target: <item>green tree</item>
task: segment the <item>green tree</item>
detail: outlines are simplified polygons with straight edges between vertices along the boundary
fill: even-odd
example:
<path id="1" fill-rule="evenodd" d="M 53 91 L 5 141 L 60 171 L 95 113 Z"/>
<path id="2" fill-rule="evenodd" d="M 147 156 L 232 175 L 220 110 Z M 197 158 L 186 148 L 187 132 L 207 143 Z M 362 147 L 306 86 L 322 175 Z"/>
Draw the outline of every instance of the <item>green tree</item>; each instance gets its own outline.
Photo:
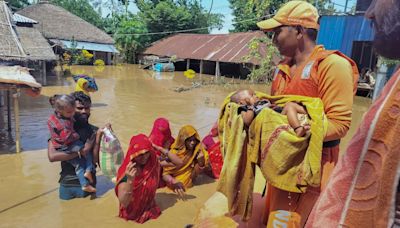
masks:
<path id="1" fill-rule="evenodd" d="M 101 29 L 105 29 L 104 28 L 105 25 L 104 20 L 101 16 L 93 7 L 90 3 L 89 0 L 51 0 L 52 3 L 61 7 L 65 9 L 79 17 L 92 24 Z"/>
<path id="2" fill-rule="evenodd" d="M 29 0 L 7 0 L 9 7 L 14 10 L 18 10 L 23 8 L 29 5 L 30 5 L 30 4 Z"/>
<path id="3" fill-rule="evenodd" d="M 208 13 L 202 6 L 200 1 L 196 0 L 135 0 L 135 2 L 140 11 L 138 14 L 142 21 L 144 21 L 149 32 L 154 33 L 168 31 L 185 30 L 189 29 L 206 28 L 201 30 L 190 31 L 190 33 L 209 33 L 214 28 L 221 28 L 223 15 L 219 14 Z M 151 41 L 155 41 L 171 34 L 158 34 L 151 36 Z"/>
<path id="4" fill-rule="evenodd" d="M 117 47 L 120 51 L 125 61 L 129 63 L 135 63 L 136 54 L 141 50 L 148 44 L 149 40 L 149 36 L 138 35 L 141 34 L 147 33 L 146 27 L 142 20 L 141 20 L 135 15 L 129 14 L 131 15 L 121 17 L 117 27 L 115 31 L 114 38 L 116 42 Z"/>
<path id="5" fill-rule="evenodd" d="M 244 62 L 254 61 L 259 63 L 259 65 L 254 67 L 250 69 L 251 73 L 246 77 L 253 82 L 262 82 L 260 81 L 268 82 L 272 81 L 275 65 L 273 62 L 273 58 L 280 55 L 277 49 L 273 44 L 271 40 L 267 37 L 263 37 L 261 38 L 253 38 L 248 44 L 249 51 L 248 55 L 244 56 L 243 59 Z"/>
<path id="6" fill-rule="evenodd" d="M 242 32 L 247 31 L 258 30 L 256 22 L 269 17 L 273 15 L 282 5 L 289 0 L 229 0 L 231 9 L 233 10 L 233 14 L 234 18 L 233 20 L 234 24 L 234 29 L 230 32 Z M 317 6 L 321 14 L 332 14 L 334 11 L 333 4 L 329 4 L 329 0 L 306 0 L 309 2 Z"/>

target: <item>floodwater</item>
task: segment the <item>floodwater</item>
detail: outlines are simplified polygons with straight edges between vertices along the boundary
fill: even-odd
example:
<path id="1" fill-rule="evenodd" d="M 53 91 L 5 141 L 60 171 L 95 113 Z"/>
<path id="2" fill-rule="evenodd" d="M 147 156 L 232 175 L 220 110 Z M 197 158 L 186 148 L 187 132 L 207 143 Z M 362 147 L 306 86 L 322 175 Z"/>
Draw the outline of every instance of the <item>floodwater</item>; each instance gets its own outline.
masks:
<path id="1" fill-rule="evenodd" d="M 139 225 L 118 218 L 118 203 L 112 189 L 113 185 L 104 176 L 99 176 L 97 199 L 92 200 L 88 198 L 65 201 L 58 200 L 58 182 L 60 167 L 59 163 L 50 163 L 47 158 L 46 150 L 48 134 L 46 121 L 52 111 L 48 102 L 49 97 L 55 94 L 73 92 L 75 84 L 71 78 L 49 77 L 49 86 L 44 87 L 40 96 L 35 99 L 22 94 L 20 99 L 21 139 L 23 153 L 14 155 L 13 138 L 5 129 L 7 120 L 4 108 L 0 108 L 0 227 L 68 227 L 76 225 L 83 227 L 130 227 Z M 157 74 L 151 71 L 139 69 L 137 65 L 126 65 L 122 66 L 110 66 L 100 69 L 90 66 L 75 66 L 70 69 L 75 74 L 86 74 L 94 76 L 100 90 L 92 95 L 93 108 L 90 122 L 100 127 L 107 123 L 111 123 L 125 151 L 131 136 L 140 133 L 148 134 L 151 130 L 153 122 L 157 117 L 165 117 L 170 121 L 173 135 L 176 136 L 181 126 L 191 124 L 197 128 L 201 136 L 205 136 L 218 116 L 220 105 L 227 94 L 236 89 L 249 87 L 259 91 L 269 92 L 269 87 L 265 85 L 238 84 L 236 80 L 225 79 L 225 83 L 217 85 L 208 85 L 182 92 L 174 92 L 175 88 L 187 88 L 200 79 L 198 75 L 193 79 L 186 79 L 181 72 Z M 164 188 L 158 191 L 156 200 L 163 213 L 158 219 L 146 222 L 142 227 L 181 227 L 192 222 L 196 214 L 203 204 L 215 191 L 216 183 L 208 177 L 201 177 L 195 186 L 187 191 L 187 201 L 179 201 L 175 195 Z M 353 124 L 347 137 L 343 140 L 342 147 L 343 151 L 371 102 L 365 98 L 357 97 L 353 110 Z M 258 176 L 255 191 L 262 192 L 263 182 L 262 177 Z M 213 79 L 209 76 L 203 75 L 202 79 L 208 81 Z"/>

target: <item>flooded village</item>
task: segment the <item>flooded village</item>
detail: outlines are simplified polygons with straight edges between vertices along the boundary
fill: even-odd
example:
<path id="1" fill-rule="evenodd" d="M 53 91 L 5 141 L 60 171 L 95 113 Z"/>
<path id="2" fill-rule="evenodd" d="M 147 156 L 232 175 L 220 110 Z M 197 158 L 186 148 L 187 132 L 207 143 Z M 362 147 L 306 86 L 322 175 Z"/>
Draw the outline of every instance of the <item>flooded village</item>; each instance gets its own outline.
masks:
<path id="1" fill-rule="evenodd" d="M 175 147 L 179 142 L 185 125 L 192 125 L 197 133 L 183 139 L 183 147 L 188 147 L 187 140 L 198 134 L 196 149 L 216 126 L 222 146 L 227 129 L 237 124 L 231 115 L 228 126 L 221 127 L 224 119 L 227 96 L 238 90 L 247 89 L 269 94 L 280 69 L 277 65 L 286 59 L 274 46 L 272 32 L 257 28 L 256 23 L 271 18 L 259 15 L 251 20 L 241 17 L 246 11 L 240 11 L 247 1 L 226 1 L 227 7 L 236 11 L 235 28 L 223 35 L 215 32 L 224 25 L 222 15 L 212 10 L 214 1 L 161 1 L 74 1 L 77 6 L 61 1 L 0 1 L 0 133 L 0 227 L 65 227 L 69 226 L 100 227 L 267 227 L 260 219 L 254 222 L 254 217 L 263 217 L 266 212 L 255 205 L 264 203 L 268 179 L 258 162 L 254 167 L 253 212 L 252 219 L 241 219 L 239 211 L 229 216 L 232 204 L 215 202 L 216 192 L 220 192 L 220 180 L 229 180 L 228 168 L 222 167 L 220 179 L 201 170 L 201 156 L 205 156 L 213 167 L 215 155 L 204 152 L 182 161 L 197 160 L 190 167 L 201 172 L 193 181 L 193 187 L 186 187 L 183 199 L 177 194 L 176 182 L 163 180 L 169 166 L 158 165 L 160 157 L 155 160 L 161 171 L 157 175 L 161 182 L 153 198 L 161 213 L 156 218 L 141 222 L 124 215 L 120 190 L 116 185 L 130 183 L 128 170 L 117 171 L 123 161 L 120 161 L 112 179 L 97 165 L 95 173 L 95 194 L 70 200 L 62 200 L 60 188 L 63 183 L 61 160 L 53 160 L 49 150 L 52 140 L 48 124 L 49 116 L 58 111 L 48 102 L 57 94 L 70 94 L 76 91 L 89 95 L 91 102 L 89 123 L 101 129 L 109 123 L 124 155 L 130 154 L 130 164 L 135 161 L 133 153 L 148 153 L 159 150 L 150 140 L 150 148 L 135 152 L 135 147 L 144 142 L 133 145 L 132 136 L 143 134 L 150 137 L 156 120 L 161 117 L 168 120 Z M 374 32 L 364 14 L 371 1 L 358 0 L 351 11 L 347 4 L 344 10 L 329 1 L 321 1 L 317 8 L 320 15 L 317 45 L 323 45 L 328 50 L 337 50 L 354 60 L 358 79 L 349 83 L 356 93 L 351 108 L 351 124 L 347 133 L 336 145 L 341 157 L 361 125 L 367 112 L 395 71 L 398 62 L 383 59 L 372 46 Z M 102 132 L 98 142 L 100 158 L 109 151 Z M 144 18 L 160 17 L 170 9 L 178 15 L 152 21 Z M 251 9 L 263 11 L 274 8 L 261 1 Z M 173 165 L 174 158 L 169 157 L 174 149 L 172 145 L 165 154 L 167 161 Z M 221 147 L 222 157 L 232 158 L 223 151 L 230 151 L 226 143 Z M 252 137 L 251 126 L 243 126 L 243 134 Z M 144 164 L 132 180 L 147 172 Z M 183 26 L 173 20 L 192 21 L 192 25 Z M 213 210 L 226 212 L 213 220 Z M 289 1 L 275 1 L 277 9 Z M 79 90 L 78 85 L 82 78 L 86 84 Z M 96 89 L 86 90 L 93 81 Z M 97 17 L 102 19 L 103 24 L 94 22 Z M 133 187 L 127 194 L 135 192 L 138 187 Z M 319 146 L 324 149 L 325 139 Z M 143 186 L 152 181 L 145 179 Z M 210 212 L 209 203 L 215 207 Z M 327 115 L 326 127 L 331 116 Z M 145 190 L 138 195 L 149 194 Z M 295 136 L 294 126 L 290 131 Z M 343 91 L 350 86 L 343 85 Z M 236 117 L 241 115 L 236 109 Z M 311 134 L 315 134 L 313 124 Z"/>

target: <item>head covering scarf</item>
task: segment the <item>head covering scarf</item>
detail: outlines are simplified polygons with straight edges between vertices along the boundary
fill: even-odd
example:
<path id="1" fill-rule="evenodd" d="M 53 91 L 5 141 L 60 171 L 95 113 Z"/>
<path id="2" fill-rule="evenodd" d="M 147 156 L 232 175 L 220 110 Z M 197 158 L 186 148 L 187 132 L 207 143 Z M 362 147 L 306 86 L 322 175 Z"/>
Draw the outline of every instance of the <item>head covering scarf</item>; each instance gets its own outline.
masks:
<path id="1" fill-rule="evenodd" d="M 192 186 L 192 175 L 194 171 L 194 167 L 197 162 L 197 157 L 201 150 L 203 152 L 205 160 L 205 164 L 208 164 L 208 154 L 201 144 L 200 137 L 198 133 L 193 126 L 187 125 L 180 129 L 178 136 L 176 140 L 171 147 L 170 152 L 176 154 L 179 158 L 183 160 L 185 164 L 181 168 L 175 167 L 165 167 L 163 171 L 163 175 L 172 175 L 177 181 L 181 182 L 187 188 Z M 186 149 L 185 142 L 188 138 L 192 137 L 194 135 L 198 142 L 192 154 Z"/>
<path id="2" fill-rule="evenodd" d="M 167 143 L 168 145 L 168 150 L 170 145 L 174 142 L 174 138 L 172 136 L 168 120 L 164 118 L 159 118 L 157 119 L 156 119 L 153 125 L 153 128 L 149 137 L 149 140 L 156 145 L 162 147 Z M 158 150 L 156 155 L 160 156 L 161 154 Z"/>
<path id="3" fill-rule="evenodd" d="M 94 78 L 86 75 L 74 75 L 73 78 L 76 83 L 80 78 L 85 79 L 88 83 L 87 87 L 93 90 L 94 91 L 98 91 L 98 87 Z"/>
<path id="4" fill-rule="evenodd" d="M 157 157 L 147 136 L 140 134 L 132 137 L 130 143 L 128 151 L 122 164 L 118 171 L 117 182 L 115 189 L 116 194 L 118 195 L 118 185 L 124 181 L 126 168 L 130 161 L 142 154 L 150 153 L 149 159 L 140 172 L 135 178 L 132 184 L 133 185 L 132 192 L 132 198 L 129 205 L 126 209 L 120 205 L 119 217 L 129 220 L 133 220 L 139 223 L 143 223 L 150 219 L 156 219 L 161 213 L 160 208 L 156 205 L 155 198 L 156 190 L 158 186 L 160 178 L 160 166 Z"/>
<path id="5" fill-rule="evenodd" d="M 86 84 L 87 86 L 88 82 L 87 80 L 83 78 L 79 78 L 76 82 L 75 92 L 82 92 L 87 95 L 89 95 L 89 92 L 86 90 L 85 85 Z"/>

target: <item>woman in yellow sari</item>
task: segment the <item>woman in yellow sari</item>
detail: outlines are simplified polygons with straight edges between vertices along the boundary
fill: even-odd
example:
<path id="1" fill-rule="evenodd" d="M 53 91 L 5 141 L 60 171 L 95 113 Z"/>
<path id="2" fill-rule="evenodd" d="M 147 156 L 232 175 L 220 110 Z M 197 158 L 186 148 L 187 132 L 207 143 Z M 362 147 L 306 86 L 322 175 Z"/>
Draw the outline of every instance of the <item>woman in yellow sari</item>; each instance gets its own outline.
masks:
<path id="1" fill-rule="evenodd" d="M 163 176 L 170 176 L 176 179 L 176 181 L 181 182 L 185 188 L 189 188 L 193 186 L 193 181 L 204 169 L 208 164 L 208 154 L 201 142 L 200 137 L 197 131 L 191 125 L 186 125 L 180 129 L 178 136 L 174 143 L 172 144 L 170 152 L 177 155 L 183 161 L 183 165 L 177 166 L 165 167 L 163 171 Z"/>

